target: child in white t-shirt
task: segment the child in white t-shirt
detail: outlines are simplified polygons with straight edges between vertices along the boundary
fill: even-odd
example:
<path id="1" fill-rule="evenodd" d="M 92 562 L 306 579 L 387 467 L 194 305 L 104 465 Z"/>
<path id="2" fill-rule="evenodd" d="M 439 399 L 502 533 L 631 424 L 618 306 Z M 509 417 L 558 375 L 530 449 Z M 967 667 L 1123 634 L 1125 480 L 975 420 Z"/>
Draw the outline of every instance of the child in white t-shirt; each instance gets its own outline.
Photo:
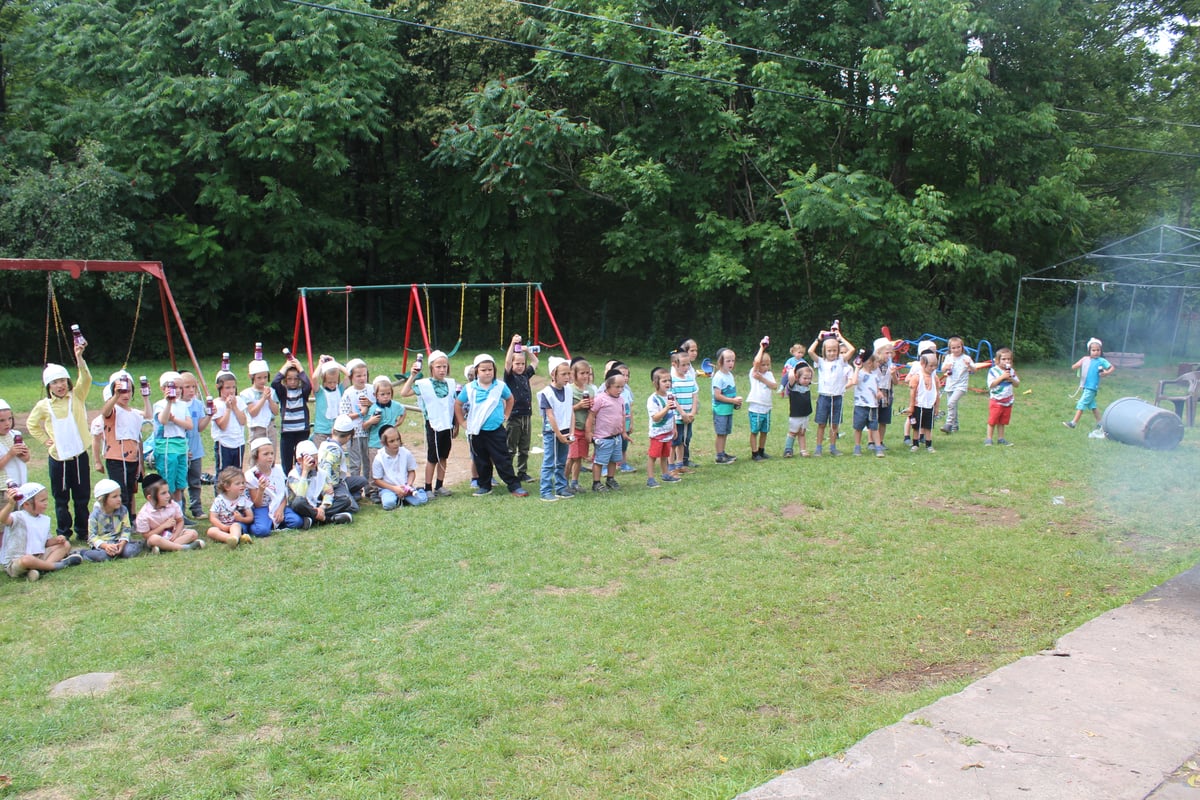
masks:
<path id="1" fill-rule="evenodd" d="M 391 510 L 400 505 L 421 506 L 429 500 L 426 490 L 416 486 L 416 460 L 412 453 L 404 447 L 398 429 L 392 425 L 383 425 L 378 434 L 382 446 L 372 461 L 372 484 L 378 488 L 380 501 L 384 510 Z"/>
<path id="2" fill-rule="evenodd" d="M 0 565 L 11 578 L 24 577 L 31 582 L 38 580 L 42 572 L 53 571 L 83 563 L 80 555 L 70 553 L 70 545 L 66 537 L 60 535 L 50 536 L 52 521 L 46 512 L 49 502 L 46 488 L 39 483 L 27 483 L 17 488 L 9 488 L 4 496 L 6 501 L 0 509 L 0 525 L 3 529 L 0 545 Z"/>

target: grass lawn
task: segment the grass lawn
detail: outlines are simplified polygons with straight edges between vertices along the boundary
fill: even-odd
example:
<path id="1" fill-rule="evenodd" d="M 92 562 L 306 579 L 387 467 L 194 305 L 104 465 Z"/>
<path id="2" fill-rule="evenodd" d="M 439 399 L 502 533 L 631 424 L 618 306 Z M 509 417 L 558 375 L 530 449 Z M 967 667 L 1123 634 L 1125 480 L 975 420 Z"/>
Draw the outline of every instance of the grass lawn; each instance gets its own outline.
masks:
<path id="1" fill-rule="evenodd" d="M 251 798 L 726 798 L 813 759 L 837 753 L 880 726 L 1030 652 L 1195 562 L 1200 437 L 1191 429 L 1179 449 L 1163 453 L 1087 438 L 1086 429 L 1066 430 L 1075 378 L 1065 369 L 1023 368 L 1011 434 L 1015 447 L 982 447 L 986 397 L 967 395 L 960 434 L 937 437 L 937 454 L 901 452 L 899 424 L 888 432 L 889 458 L 781 459 L 786 407 L 777 401 L 768 463 L 749 461 L 745 413 L 737 416 L 729 450 L 740 459 L 729 467 L 712 464 L 711 420 L 701 414 L 693 450 L 702 468 L 679 486 L 645 489 L 643 473 L 625 477 L 621 492 L 547 504 L 497 493 L 477 500 L 463 491 L 419 509 L 386 512 L 368 506 L 352 525 L 279 535 L 232 552 L 222 548 L 75 568 L 35 583 L 1 580 L 0 771 L 13 781 L 0 797 Z M 49 700 L 54 683 L 92 670 L 118 672 L 118 687 L 104 696 Z M 1101 402 L 1132 394 L 1148 397 L 1166 369 L 1121 370 L 1101 387 Z M 38 370 L 8 370 L 0 394 L 21 412 L 37 398 Z M 638 418 L 633 463 L 644 466 L 644 403 L 649 362 L 633 368 Z"/>

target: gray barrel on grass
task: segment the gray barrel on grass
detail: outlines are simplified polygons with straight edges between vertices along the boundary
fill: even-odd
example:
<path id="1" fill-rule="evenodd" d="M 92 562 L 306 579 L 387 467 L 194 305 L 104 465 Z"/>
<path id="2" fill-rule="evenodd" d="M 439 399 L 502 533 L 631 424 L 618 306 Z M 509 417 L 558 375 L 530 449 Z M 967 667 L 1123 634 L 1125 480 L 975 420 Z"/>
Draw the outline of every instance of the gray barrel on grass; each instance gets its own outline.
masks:
<path id="1" fill-rule="evenodd" d="M 1104 411 L 1101 420 L 1101 427 L 1109 438 L 1127 444 L 1158 450 L 1171 450 L 1180 443 L 1184 435 L 1183 421 L 1171 411 L 1155 406 L 1135 397 L 1125 397 L 1113 401 Z"/>

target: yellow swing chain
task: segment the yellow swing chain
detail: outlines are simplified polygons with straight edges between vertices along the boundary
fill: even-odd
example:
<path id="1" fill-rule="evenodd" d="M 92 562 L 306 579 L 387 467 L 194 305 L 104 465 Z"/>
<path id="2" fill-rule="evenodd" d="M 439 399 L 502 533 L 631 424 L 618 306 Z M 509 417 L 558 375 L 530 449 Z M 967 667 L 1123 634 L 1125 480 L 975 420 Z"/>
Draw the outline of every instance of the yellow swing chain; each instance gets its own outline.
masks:
<path id="1" fill-rule="evenodd" d="M 128 365 L 134 343 L 140 317 L 140 313 L 142 306 L 144 288 L 146 275 L 143 272 L 139 284 L 139 291 L 135 311 L 129 345 L 125 358 L 122 364 L 122 370 L 126 369 Z"/>
<path id="2" fill-rule="evenodd" d="M 527 314 L 526 321 L 526 335 L 525 339 L 528 344 L 538 344 L 532 341 L 532 296 L 531 285 L 527 283 L 526 290 L 526 310 Z"/>
<path id="3" fill-rule="evenodd" d="M 505 347 L 504 333 L 505 329 L 504 325 L 505 307 L 505 292 L 506 288 L 503 284 L 501 287 L 500 306 L 500 347 Z"/>
<path id="4" fill-rule="evenodd" d="M 459 317 L 460 323 L 458 335 L 458 340 L 461 344 L 463 333 L 465 317 L 465 295 L 467 287 L 466 283 L 461 283 L 460 302 L 460 315 Z"/>

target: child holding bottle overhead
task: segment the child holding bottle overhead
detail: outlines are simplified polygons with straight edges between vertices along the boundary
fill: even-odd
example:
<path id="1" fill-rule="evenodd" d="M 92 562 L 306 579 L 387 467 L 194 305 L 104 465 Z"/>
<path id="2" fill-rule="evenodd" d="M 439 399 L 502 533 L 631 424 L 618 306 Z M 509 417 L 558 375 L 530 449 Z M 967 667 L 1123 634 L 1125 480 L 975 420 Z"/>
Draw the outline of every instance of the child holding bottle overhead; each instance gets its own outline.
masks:
<path id="1" fill-rule="evenodd" d="M 842 455 L 837 447 L 838 429 L 842 420 L 842 407 L 845 392 L 854 371 L 852 363 L 855 351 L 853 345 L 841 335 L 839 321 L 835 320 L 829 331 L 821 331 L 810 347 L 810 352 L 816 352 L 815 366 L 818 382 L 818 395 L 816 411 L 817 439 L 813 455 L 821 457 L 826 426 L 830 427 L 830 456 Z"/>
<path id="2" fill-rule="evenodd" d="M 47 448 L 49 455 L 49 477 L 55 505 L 57 536 L 69 537 L 73 528 L 77 541 L 86 542 L 91 483 L 89 458 L 86 445 L 90 435 L 85 402 L 92 382 L 92 376 L 83 357 L 86 342 L 79 338 L 74 347 L 77 369 L 77 379 L 73 384 L 65 367 L 55 364 L 47 364 L 42 376 L 47 396 L 38 402 L 30 412 L 27 423 L 30 435 Z"/>
<path id="3" fill-rule="evenodd" d="M 134 495 L 142 469 L 143 457 L 142 432 L 143 424 L 153 417 L 148 394 L 142 396 L 141 409 L 136 411 L 132 407 L 132 400 L 135 383 L 132 375 L 124 370 L 119 370 L 111 375 L 103 394 L 105 401 L 101 410 L 102 426 L 103 464 L 96 465 L 99 472 L 102 467 L 109 479 L 115 481 L 121 488 L 122 503 L 127 510 L 134 509 Z"/>
<path id="4" fill-rule="evenodd" d="M 750 389 L 747 395 L 752 460 L 761 461 L 769 458 L 765 451 L 765 444 L 770 428 L 770 418 L 773 392 L 779 388 L 771 370 L 771 359 L 767 349 L 769 345 L 769 337 L 763 337 L 753 361 L 749 375 L 750 381 Z"/>

